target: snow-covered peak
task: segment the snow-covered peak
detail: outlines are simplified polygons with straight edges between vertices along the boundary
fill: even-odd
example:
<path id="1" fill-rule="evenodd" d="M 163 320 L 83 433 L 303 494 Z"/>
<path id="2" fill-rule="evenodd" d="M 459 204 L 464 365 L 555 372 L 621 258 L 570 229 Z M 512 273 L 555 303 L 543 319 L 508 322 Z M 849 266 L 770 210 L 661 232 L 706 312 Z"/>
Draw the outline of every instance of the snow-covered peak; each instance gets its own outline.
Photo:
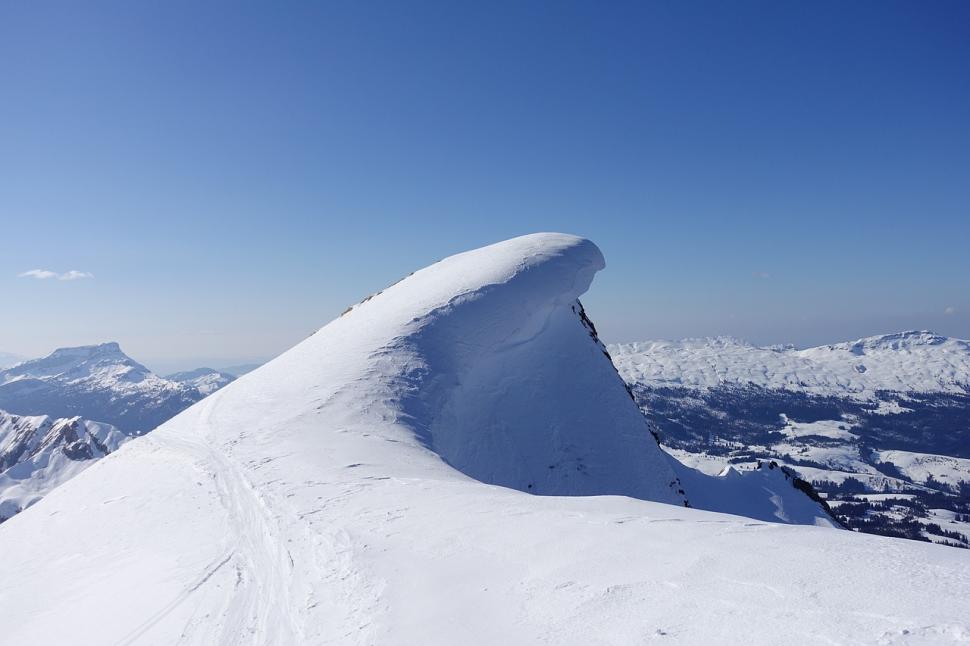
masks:
<path id="1" fill-rule="evenodd" d="M 185 384 L 162 378 L 124 353 L 117 342 L 86 346 L 61 348 L 42 358 L 25 361 L 0 371 L 0 407 L 13 413 L 25 415 L 47 414 L 58 417 L 80 416 L 107 422 L 127 431 L 147 432 L 203 397 L 204 393 L 191 384 Z"/>
<path id="2" fill-rule="evenodd" d="M 443 307 L 478 298 L 503 285 L 528 307 L 547 302 L 570 303 L 587 290 L 596 272 L 605 267 L 605 261 L 599 249 L 589 240 L 570 235 L 553 233 L 537 233 L 516 238 L 452 256 L 411 274 L 388 289 L 369 297 L 351 309 L 355 310 L 366 304 L 372 308 L 377 307 L 397 319 L 437 317 Z"/>
<path id="3" fill-rule="evenodd" d="M 368 422 L 367 434 L 428 450 L 460 472 L 479 480 L 541 494 L 619 494 L 682 503 L 676 478 L 583 315 L 577 297 L 588 289 L 595 273 L 606 265 L 594 243 L 571 235 L 546 233 L 529 235 L 450 257 L 414 273 L 357 305 L 302 344 L 248 376 L 244 386 L 299 405 L 325 384 L 341 382 L 342 399 L 355 409 L 380 412 L 381 419 Z M 222 400 L 242 390 L 241 382 L 216 395 Z M 354 365 L 354 377 L 334 369 Z M 372 454 L 354 459 L 374 461 Z M 389 462 L 382 468 L 399 470 Z"/>
<path id="4" fill-rule="evenodd" d="M 40 378 L 54 377 L 66 380 L 82 379 L 94 376 L 102 376 L 106 378 L 123 379 L 134 382 L 141 381 L 152 374 L 147 368 L 127 356 L 115 341 L 96 345 L 60 348 L 42 358 L 25 361 L 0 372 L 0 383 L 23 377 Z"/>

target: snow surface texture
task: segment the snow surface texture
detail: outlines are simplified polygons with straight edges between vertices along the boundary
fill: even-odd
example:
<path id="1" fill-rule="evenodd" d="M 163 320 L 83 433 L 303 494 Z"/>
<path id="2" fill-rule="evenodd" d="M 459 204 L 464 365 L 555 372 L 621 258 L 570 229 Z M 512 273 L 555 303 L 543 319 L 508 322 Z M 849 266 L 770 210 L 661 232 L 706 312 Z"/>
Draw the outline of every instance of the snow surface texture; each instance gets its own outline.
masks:
<path id="1" fill-rule="evenodd" d="M 0 521 L 7 519 L 36 502 L 53 489 L 78 474 L 99 459 L 112 452 L 131 437 L 112 426 L 79 418 L 53 419 L 47 416 L 15 416 L 0 410 Z"/>
<path id="2" fill-rule="evenodd" d="M 118 344 L 113 343 L 58 349 L 46 357 L 23 362 L 0 372 L 0 408 L 19 415 L 49 415 L 59 417 L 81 416 L 109 423 L 131 433 L 149 431 L 202 398 L 204 394 L 193 386 L 161 378 L 123 353 Z"/>
<path id="3" fill-rule="evenodd" d="M 616 374 L 578 313 L 576 299 L 604 263 L 594 244 L 571 236 L 538 233 L 447 259 L 411 276 L 358 306 L 282 356 L 207 398 L 143 438 L 130 442 L 0 528 L 0 606 L 11 620 L 0 633 L 2 643 L 62 644 L 635 644 L 658 640 L 673 644 L 883 643 L 938 644 L 970 639 L 965 610 L 970 588 L 970 561 L 962 551 L 820 528 L 774 524 L 682 507 L 673 466 L 650 438 Z M 650 500 L 619 496 L 528 495 L 527 491 L 555 494 L 627 494 Z"/>
<path id="4" fill-rule="evenodd" d="M 712 388 L 728 384 L 750 385 L 822 395 L 851 395 L 859 399 L 876 400 L 880 391 L 970 393 L 970 342 L 941 336 L 925 331 L 911 331 L 800 350 L 790 347 L 758 347 L 730 337 L 610 344 L 609 350 L 618 369 L 627 381 L 656 387 L 669 386 Z"/>

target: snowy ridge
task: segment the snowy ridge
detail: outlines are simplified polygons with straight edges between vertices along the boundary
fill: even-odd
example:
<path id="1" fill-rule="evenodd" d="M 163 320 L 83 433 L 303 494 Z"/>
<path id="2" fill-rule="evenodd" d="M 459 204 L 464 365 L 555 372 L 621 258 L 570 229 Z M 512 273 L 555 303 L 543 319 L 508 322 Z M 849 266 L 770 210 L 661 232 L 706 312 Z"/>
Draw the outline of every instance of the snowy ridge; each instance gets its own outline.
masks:
<path id="1" fill-rule="evenodd" d="M 757 386 L 823 395 L 851 395 L 859 399 L 876 400 L 878 391 L 969 393 L 970 389 L 970 341 L 940 336 L 924 331 L 911 331 L 861 339 L 857 341 L 799 350 L 789 346 L 759 347 L 728 337 L 612 344 L 609 350 L 620 372 L 628 382 L 660 387 L 712 388 L 732 384 Z"/>
<path id="2" fill-rule="evenodd" d="M 3 526 L 0 532 L 0 604 L 16 618 L 1 636 L 8 643 L 359 644 L 627 644 L 663 638 L 672 643 L 947 643 L 970 637 L 963 604 L 970 591 L 970 563 L 957 551 L 812 527 L 778 525 L 682 507 L 674 465 L 660 452 L 575 301 L 604 262 L 593 243 L 573 236 L 539 233 L 447 258 L 360 304 L 293 349 L 207 398 L 137 442 L 129 443 Z M 624 493 L 634 497 L 554 495 Z"/>
<path id="3" fill-rule="evenodd" d="M 0 521 L 7 519 L 38 501 L 51 490 L 75 476 L 99 459 L 114 451 L 131 437 L 112 426 L 79 418 L 53 419 L 47 416 L 19 416 L 0 411 Z"/>

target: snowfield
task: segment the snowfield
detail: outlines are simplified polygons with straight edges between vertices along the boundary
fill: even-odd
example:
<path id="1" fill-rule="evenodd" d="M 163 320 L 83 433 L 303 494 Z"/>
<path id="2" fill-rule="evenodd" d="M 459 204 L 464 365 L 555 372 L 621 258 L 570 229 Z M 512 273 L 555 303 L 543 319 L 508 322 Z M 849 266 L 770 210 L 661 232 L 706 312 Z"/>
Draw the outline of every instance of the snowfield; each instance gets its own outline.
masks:
<path id="1" fill-rule="evenodd" d="M 908 477 L 917 482 L 924 482 L 931 477 L 937 481 L 952 486 L 958 485 L 961 481 L 970 482 L 970 459 L 939 455 L 893 450 L 877 452 L 879 459 L 883 462 L 891 462 Z"/>
<path id="2" fill-rule="evenodd" d="M 685 507 L 685 501 L 711 507 L 767 487 L 773 504 L 755 513 L 816 515 L 817 510 L 783 488 L 777 470 L 725 476 L 748 484 L 725 496 L 721 480 L 688 470 L 660 450 L 576 300 L 605 261 L 588 240 L 560 234 L 535 234 L 444 259 L 364 301 L 285 354 L 206 398 L 146 436 L 129 442 L 0 527 L 0 605 L 8 619 L 0 633 L 3 644 L 710 644 L 943 644 L 969 641 L 970 557 L 962 550 L 810 526 L 779 524 Z"/>

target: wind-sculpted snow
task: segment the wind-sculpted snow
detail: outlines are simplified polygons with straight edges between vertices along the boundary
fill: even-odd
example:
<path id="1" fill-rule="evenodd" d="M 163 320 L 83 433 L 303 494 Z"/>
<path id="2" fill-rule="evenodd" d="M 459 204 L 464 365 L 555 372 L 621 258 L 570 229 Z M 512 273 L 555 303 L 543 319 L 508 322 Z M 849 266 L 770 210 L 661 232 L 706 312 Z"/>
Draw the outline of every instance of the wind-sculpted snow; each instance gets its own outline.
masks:
<path id="1" fill-rule="evenodd" d="M 450 258 L 405 280 L 394 289 L 352 310 L 343 323 L 354 327 L 360 319 L 388 323 L 398 318 L 404 332 L 378 350 L 378 357 L 408 357 L 408 364 L 400 374 L 388 373 L 400 395 L 401 422 L 425 445 L 457 469 L 481 481 L 542 494 L 580 495 L 615 494 L 680 503 L 674 476 L 601 345 L 583 323 L 577 297 L 587 290 L 594 274 L 605 265 L 599 250 L 586 240 L 544 237 L 528 237 Z"/>
<path id="2" fill-rule="evenodd" d="M 965 600 L 970 592 L 970 563 L 956 551 L 812 527 L 794 527 L 684 508 L 673 470 L 650 436 L 575 300 L 604 262 L 593 243 L 570 236 L 540 233 L 445 259 L 361 303 L 293 349 L 207 398 L 150 434 L 126 445 L 0 528 L 0 605 L 8 617 L 0 642 L 43 644 L 631 644 L 663 639 L 671 643 L 939 643 L 966 638 Z"/>

